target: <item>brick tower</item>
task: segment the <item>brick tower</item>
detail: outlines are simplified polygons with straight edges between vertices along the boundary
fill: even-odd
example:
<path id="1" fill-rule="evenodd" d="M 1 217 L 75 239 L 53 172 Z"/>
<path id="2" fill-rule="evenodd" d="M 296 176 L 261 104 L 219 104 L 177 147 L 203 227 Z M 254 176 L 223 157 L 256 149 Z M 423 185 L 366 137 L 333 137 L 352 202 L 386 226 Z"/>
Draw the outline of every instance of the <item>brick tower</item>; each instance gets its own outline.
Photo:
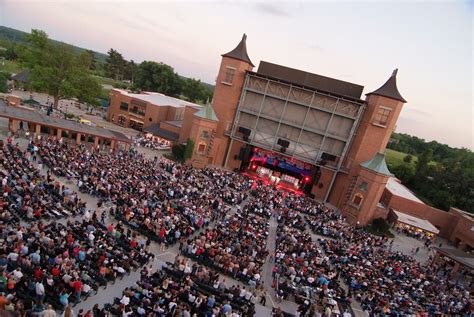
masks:
<path id="1" fill-rule="evenodd" d="M 340 209 L 351 222 L 365 225 L 376 216 L 378 204 L 388 179 L 391 175 L 386 165 L 384 153 L 391 135 L 395 128 L 400 113 L 406 101 L 398 91 L 396 81 L 397 69 L 395 69 L 389 79 L 378 89 L 367 94 L 366 101 L 367 106 L 360 123 L 357 134 L 354 139 L 344 164 L 348 171 L 347 175 L 340 173 L 336 178 L 334 186 L 330 196 L 329 201 Z"/>
<path id="2" fill-rule="evenodd" d="M 216 156 L 211 164 L 223 165 L 230 141 L 229 133 L 230 133 L 244 83 L 246 71 L 251 71 L 254 66 L 247 53 L 246 42 L 246 34 L 244 34 L 239 44 L 231 51 L 222 55 L 222 60 L 216 82 L 212 103 L 213 108 L 219 120 L 217 124 L 214 146 L 216 149 Z"/>

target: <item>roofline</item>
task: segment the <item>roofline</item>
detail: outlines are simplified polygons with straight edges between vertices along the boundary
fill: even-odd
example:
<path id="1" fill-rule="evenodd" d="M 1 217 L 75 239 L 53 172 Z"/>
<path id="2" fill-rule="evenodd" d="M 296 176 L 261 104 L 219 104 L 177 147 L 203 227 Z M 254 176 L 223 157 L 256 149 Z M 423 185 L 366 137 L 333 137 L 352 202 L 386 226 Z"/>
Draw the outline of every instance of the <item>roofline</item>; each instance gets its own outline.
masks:
<path id="1" fill-rule="evenodd" d="M 315 88 L 295 83 L 275 77 L 258 73 L 259 72 L 251 71 L 247 70 L 246 73 L 273 80 L 294 86 L 321 93 L 335 97 L 340 98 L 363 105 L 367 104 L 368 103 L 364 100 L 360 99 L 349 96 L 338 94 L 331 92 L 319 89 L 315 89 Z"/>

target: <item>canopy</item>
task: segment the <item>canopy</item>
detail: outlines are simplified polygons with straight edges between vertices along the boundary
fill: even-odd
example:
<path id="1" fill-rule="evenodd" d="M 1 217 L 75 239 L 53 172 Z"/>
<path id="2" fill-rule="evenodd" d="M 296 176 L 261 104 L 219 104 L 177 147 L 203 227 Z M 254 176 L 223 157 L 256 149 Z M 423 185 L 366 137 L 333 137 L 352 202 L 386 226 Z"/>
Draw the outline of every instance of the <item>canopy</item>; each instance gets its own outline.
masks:
<path id="1" fill-rule="evenodd" d="M 405 213 L 393 210 L 397 217 L 397 221 L 413 227 L 415 227 L 438 235 L 439 231 L 432 223 L 427 220 L 415 217 L 411 215 L 405 214 Z"/>

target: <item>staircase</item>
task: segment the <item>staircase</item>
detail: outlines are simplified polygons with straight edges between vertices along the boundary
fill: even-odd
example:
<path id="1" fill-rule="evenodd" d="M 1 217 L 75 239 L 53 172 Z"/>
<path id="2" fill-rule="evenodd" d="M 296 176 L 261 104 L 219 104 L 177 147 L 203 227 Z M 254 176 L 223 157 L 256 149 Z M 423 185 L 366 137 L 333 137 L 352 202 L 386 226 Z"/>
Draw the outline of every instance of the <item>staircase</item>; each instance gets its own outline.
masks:
<path id="1" fill-rule="evenodd" d="M 208 146 L 207 150 L 206 155 L 209 155 L 211 152 L 213 145 L 214 140 L 216 135 L 216 129 L 213 129 L 211 135 L 208 145 Z"/>
<path id="2" fill-rule="evenodd" d="M 347 205 L 347 204 L 351 197 L 356 184 L 358 179 L 358 176 L 353 176 L 348 188 L 347 189 L 347 190 L 344 197 L 343 206 Z"/>

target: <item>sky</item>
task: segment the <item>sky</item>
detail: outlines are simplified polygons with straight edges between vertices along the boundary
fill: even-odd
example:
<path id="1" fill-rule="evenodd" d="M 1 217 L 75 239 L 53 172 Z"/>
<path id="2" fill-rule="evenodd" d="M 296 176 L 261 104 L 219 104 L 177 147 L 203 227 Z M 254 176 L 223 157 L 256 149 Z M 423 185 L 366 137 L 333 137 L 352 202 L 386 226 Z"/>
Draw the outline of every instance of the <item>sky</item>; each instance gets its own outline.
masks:
<path id="1" fill-rule="evenodd" d="M 455 146 L 474 149 L 473 32 L 474 1 L 286 1 L 257 2 L 251 1 L 167 1 L 35 0 L 0 0 L 0 24 L 27 32 L 33 28 L 45 30 L 51 38 L 104 53 L 113 48 L 134 61 L 152 60 L 169 64 L 180 74 L 214 84 L 222 54 L 232 50 L 246 32 L 248 53 L 255 66 L 263 60 L 363 85 L 365 94 L 378 88 L 386 81 L 395 68 L 399 69 L 397 77 L 399 91 L 407 101 L 397 123 L 396 131 Z"/>

